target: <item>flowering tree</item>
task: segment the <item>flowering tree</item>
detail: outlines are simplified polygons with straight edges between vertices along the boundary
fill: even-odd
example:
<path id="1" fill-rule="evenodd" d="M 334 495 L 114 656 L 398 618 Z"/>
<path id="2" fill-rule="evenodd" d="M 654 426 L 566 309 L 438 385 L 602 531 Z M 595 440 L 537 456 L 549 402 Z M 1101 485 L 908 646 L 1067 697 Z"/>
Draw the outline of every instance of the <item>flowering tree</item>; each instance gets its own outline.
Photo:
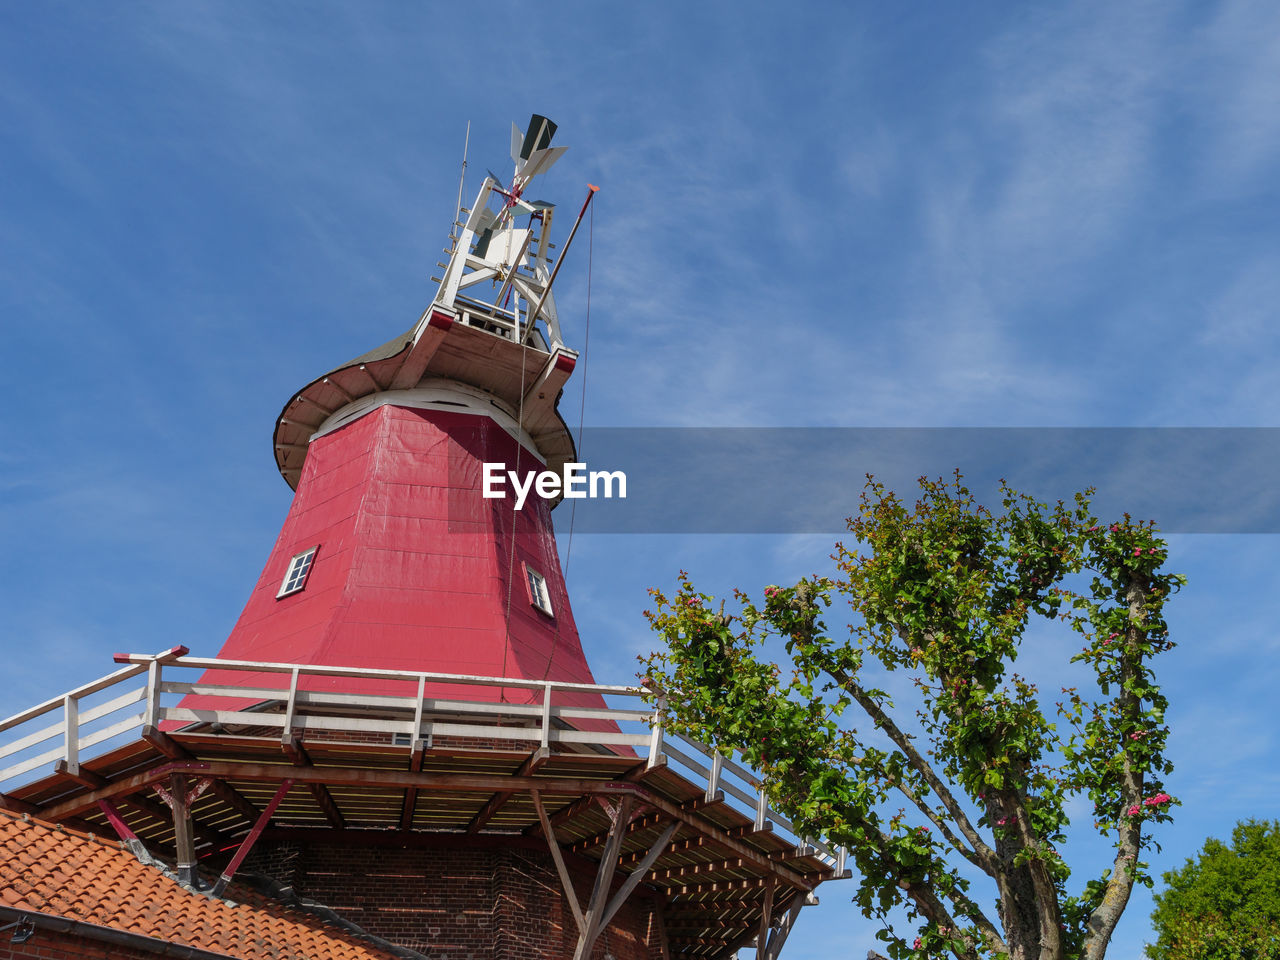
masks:
<path id="1" fill-rule="evenodd" d="M 1101 959 L 1136 881 L 1151 884 L 1141 857 L 1150 823 L 1168 821 L 1172 798 L 1164 792 L 1165 702 L 1150 673 L 1150 658 L 1171 647 L 1161 609 L 1182 580 L 1160 571 L 1167 551 L 1151 525 L 1127 518 L 1105 526 L 1092 517 L 1087 495 L 1050 507 L 1003 487 L 1001 513 L 979 506 L 957 473 L 954 482 L 921 480 L 921 497 L 912 509 L 872 480 L 849 527 L 859 547 L 836 546 L 840 579 L 808 578 L 791 587 L 766 586 L 759 601 L 737 591 L 734 613 L 697 591 L 684 572 L 674 597 L 653 590 L 656 608 L 647 615 L 668 649 L 645 660 L 647 684 L 663 696 L 672 727 L 727 751 L 736 750 L 763 775 L 771 801 L 802 832 L 847 847 L 861 877 L 855 900 L 868 917 L 880 917 L 890 957 Z M 1012 670 L 1030 625 L 1038 619 L 1061 622 L 1085 641 L 1072 660 L 1088 665 L 1096 681 L 1091 690 L 1063 689 L 1055 707 L 1061 728 L 1049 719 L 1036 686 Z M 1058 850 L 1068 830 L 1067 803 L 1082 794 L 1093 802 L 1094 828 L 1115 845 L 1109 866 L 1084 884 L 1070 885 L 1070 870 Z M 847 596 L 855 617 L 847 639 L 832 638 L 822 619 L 835 590 Z M 890 685 L 902 673 L 914 686 L 917 711 L 902 711 L 879 685 Z M 997 898 L 992 910 L 970 886 L 978 874 L 989 878 Z M 781 641 L 793 664 L 787 670 L 768 660 L 765 646 Z M 892 907 L 904 907 L 911 927 L 895 929 L 888 916 Z"/>

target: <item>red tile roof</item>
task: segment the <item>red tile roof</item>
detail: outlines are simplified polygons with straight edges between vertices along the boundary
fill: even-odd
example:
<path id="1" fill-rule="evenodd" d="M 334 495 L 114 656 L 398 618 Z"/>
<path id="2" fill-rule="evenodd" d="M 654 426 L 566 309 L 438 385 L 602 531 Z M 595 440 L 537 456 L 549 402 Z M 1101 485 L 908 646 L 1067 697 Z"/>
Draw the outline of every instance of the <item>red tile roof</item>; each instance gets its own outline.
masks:
<path id="1" fill-rule="evenodd" d="M 189 891 L 153 866 L 144 865 L 122 844 L 0 810 L 0 906 L 57 916 L 247 960 L 271 960 L 329 958 L 336 960 L 395 960 L 395 955 L 311 914 L 237 886 L 229 893 L 235 904 Z"/>

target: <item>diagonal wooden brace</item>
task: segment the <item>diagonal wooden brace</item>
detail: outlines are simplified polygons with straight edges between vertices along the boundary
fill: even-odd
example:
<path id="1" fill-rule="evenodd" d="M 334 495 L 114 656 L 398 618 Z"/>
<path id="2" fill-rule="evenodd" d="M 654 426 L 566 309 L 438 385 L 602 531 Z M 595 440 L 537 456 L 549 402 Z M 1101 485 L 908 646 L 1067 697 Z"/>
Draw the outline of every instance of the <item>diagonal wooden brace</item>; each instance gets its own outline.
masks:
<path id="1" fill-rule="evenodd" d="M 621 846 L 626 834 L 626 826 L 631 816 L 634 799 L 631 795 L 624 795 L 619 802 L 614 821 L 614 827 L 604 848 L 584 919 L 584 927 L 581 931 L 574 955 L 574 960 L 585 960 L 590 957 L 592 948 L 603 926 L 601 922 L 612 880 L 618 863 Z"/>
<path id="2" fill-rule="evenodd" d="M 777 927 L 769 933 L 767 942 L 762 938 L 757 941 L 757 960 L 776 960 L 792 929 L 800 911 L 809 899 L 804 892 L 797 892 L 787 912 L 781 919 Z"/>
<path id="3" fill-rule="evenodd" d="M 541 823 L 544 834 L 557 869 L 566 898 L 570 906 L 580 936 L 586 931 L 585 919 L 551 823 L 542 802 L 540 793 L 534 789 L 530 793 Z"/>
<path id="4" fill-rule="evenodd" d="M 217 880 L 212 890 L 212 896 L 220 897 L 251 850 L 280 803 L 293 785 L 295 781 L 286 779 L 281 784 L 274 796 L 264 809 L 232 858 Z"/>
<path id="5" fill-rule="evenodd" d="M 635 888 L 648 874 L 653 864 L 665 850 L 681 825 L 678 820 L 669 824 L 642 860 L 628 876 L 626 881 L 604 909 L 599 924 L 599 929 L 604 929 Z"/>

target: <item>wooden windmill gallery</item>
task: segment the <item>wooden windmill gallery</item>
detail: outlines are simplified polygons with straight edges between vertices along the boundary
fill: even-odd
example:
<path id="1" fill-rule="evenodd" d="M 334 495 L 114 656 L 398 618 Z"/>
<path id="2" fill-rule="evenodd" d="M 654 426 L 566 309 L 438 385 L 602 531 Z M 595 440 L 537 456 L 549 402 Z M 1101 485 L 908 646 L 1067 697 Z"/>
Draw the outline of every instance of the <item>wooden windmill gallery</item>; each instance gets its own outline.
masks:
<path id="1" fill-rule="evenodd" d="M 519 476 L 575 461 L 574 440 L 556 406 L 578 356 L 564 341 L 551 287 L 595 188 L 591 188 L 562 249 L 550 242 L 554 206 L 524 198 L 529 183 L 558 159 L 554 123 L 535 115 L 526 130 L 513 129 L 514 178 L 506 185 L 487 175 L 471 208 L 460 207 L 435 299 L 409 331 L 308 383 L 289 398 L 274 427 L 276 467 L 295 492 L 286 520 L 243 612 L 216 658 L 192 657 L 182 645 L 155 655 L 116 654 L 117 670 L 0 723 L 0 957 L 426 957 L 453 960 L 726 958 L 753 946 L 758 958 L 776 958 L 798 914 L 822 881 L 844 874 L 844 854 L 794 836 L 789 823 L 770 808 L 751 772 L 695 743 L 663 733 L 660 714 L 637 687 L 596 684 L 582 650 L 557 556 L 549 498 L 533 496 L 523 507 L 481 496 L 482 464 L 502 461 Z"/>

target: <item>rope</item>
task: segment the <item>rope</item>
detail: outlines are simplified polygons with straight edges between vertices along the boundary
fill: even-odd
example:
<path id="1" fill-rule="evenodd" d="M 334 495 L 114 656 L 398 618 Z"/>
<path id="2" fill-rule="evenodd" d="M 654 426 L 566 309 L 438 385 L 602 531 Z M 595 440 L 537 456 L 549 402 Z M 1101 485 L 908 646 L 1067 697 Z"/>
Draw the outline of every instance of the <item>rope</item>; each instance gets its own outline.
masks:
<path id="1" fill-rule="evenodd" d="M 578 460 L 582 461 L 582 442 L 587 384 L 591 306 L 594 226 L 594 205 L 590 209 L 586 309 L 586 316 L 583 353 L 583 366 L 581 400 L 577 442 Z M 567 581 L 572 549 L 577 500 L 575 499 L 571 507 L 571 518 L 565 558 L 564 576 Z"/>
<path id="2" fill-rule="evenodd" d="M 512 522 L 508 568 L 508 584 L 505 619 L 505 631 L 502 676 L 507 676 L 507 667 L 511 636 L 511 606 L 514 581 L 514 564 L 518 515 L 515 498 L 512 496 Z M 537 317 L 526 316 L 526 326 L 530 329 L 522 336 L 518 319 L 516 325 L 516 335 L 521 337 L 521 373 L 519 381 L 520 400 L 518 406 L 517 429 L 523 431 L 523 408 L 525 389 L 524 385 L 529 344 L 528 335 Z M 517 435 L 517 449 L 515 467 L 516 476 L 520 475 L 520 463 L 523 444 Z M 506 701 L 506 688 L 501 688 L 500 701 Z"/>

